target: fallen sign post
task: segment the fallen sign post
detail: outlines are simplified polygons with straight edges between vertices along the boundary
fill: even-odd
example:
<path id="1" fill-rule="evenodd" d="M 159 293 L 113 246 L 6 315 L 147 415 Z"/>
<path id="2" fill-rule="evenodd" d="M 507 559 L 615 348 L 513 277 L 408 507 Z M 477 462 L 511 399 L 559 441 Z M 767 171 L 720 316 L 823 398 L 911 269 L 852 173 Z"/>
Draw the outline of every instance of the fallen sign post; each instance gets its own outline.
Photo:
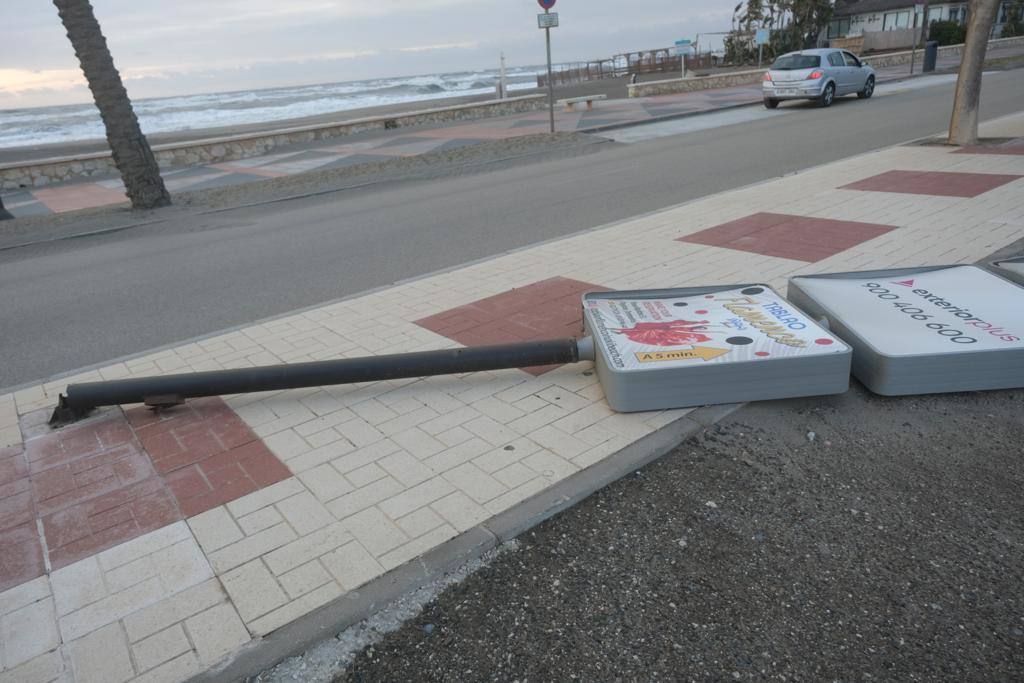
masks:
<path id="1" fill-rule="evenodd" d="M 62 424 L 81 419 L 97 407 L 141 402 L 157 409 L 177 405 L 189 398 L 560 364 L 593 360 L 612 409 L 624 412 L 690 407 L 699 405 L 844 392 L 848 387 L 851 349 L 764 285 L 746 285 L 586 294 L 583 300 L 585 326 L 593 337 L 531 342 L 251 368 L 85 383 L 69 385 L 53 413 L 50 424 Z"/>
<path id="2" fill-rule="evenodd" d="M 1024 288 L 976 266 L 941 266 L 792 277 L 788 293 L 790 300 L 816 318 L 826 318 L 830 329 L 854 348 L 853 373 L 869 390 L 884 396 L 1014 388 L 1024 387 Z"/>

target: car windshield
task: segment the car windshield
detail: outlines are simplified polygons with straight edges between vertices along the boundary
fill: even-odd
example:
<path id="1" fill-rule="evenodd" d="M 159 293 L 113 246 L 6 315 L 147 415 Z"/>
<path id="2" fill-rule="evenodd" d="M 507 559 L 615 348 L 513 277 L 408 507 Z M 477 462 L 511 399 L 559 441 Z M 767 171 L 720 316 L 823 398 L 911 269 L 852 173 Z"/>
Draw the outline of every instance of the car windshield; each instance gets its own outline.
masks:
<path id="1" fill-rule="evenodd" d="M 771 68 L 774 70 L 794 70 L 814 68 L 820 66 L 821 62 L 820 56 L 816 55 L 791 54 L 782 56 L 776 59 Z"/>

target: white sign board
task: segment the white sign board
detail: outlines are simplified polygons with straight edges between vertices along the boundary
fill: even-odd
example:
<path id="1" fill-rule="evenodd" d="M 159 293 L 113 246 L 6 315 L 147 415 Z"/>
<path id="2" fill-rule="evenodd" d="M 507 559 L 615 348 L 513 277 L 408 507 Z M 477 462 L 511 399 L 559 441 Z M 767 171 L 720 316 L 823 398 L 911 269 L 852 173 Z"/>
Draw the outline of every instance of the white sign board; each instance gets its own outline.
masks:
<path id="1" fill-rule="evenodd" d="M 559 17 L 558 13 L 550 12 L 551 13 L 538 14 L 538 27 L 542 29 L 553 28 L 559 26 Z"/>
<path id="2" fill-rule="evenodd" d="M 802 287 L 819 302 L 835 311 L 869 343 L 889 355 L 911 355 L 961 352 L 967 350 L 1024 349 L 1024 294 L 1020 288 L 974 267 L 962 266 L 905 277 L 844 279 L 840 280 L 806 278 Z"/>
<path id="3" fill-rule="evenodd" d="M 789 298 L 814 315 L 824 315 L 829 321 L 832 329 L 854 347 L 854 374 L 875 392 L 889 395 L 971 390 L 1024 386 L 1024 289 L 973 265 L 800 277 L 791 279 Z"/>
<path id="4" fill-rule="evenodd" d="M 584 299 L 585 322 L 597 349 L 599 373 L 610 404 L 619 411 L 642 410 L 845 391 L 851 349 L 766 286 L 753 285 L 726 289 L 673 290 L 592 294 Z M 809 361 L 808 374 L 794 361 Z"/>

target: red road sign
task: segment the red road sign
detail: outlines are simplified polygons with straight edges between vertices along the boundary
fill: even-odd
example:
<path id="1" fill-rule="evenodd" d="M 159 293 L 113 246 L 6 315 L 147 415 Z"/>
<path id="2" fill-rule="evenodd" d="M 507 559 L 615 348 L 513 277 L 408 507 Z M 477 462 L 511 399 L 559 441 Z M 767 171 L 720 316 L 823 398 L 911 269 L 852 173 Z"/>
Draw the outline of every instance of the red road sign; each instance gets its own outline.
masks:
<path id="1" fill-rule="evenodd" d="M 538 3 L 543 10 L 549 10 L 555 6 L 557 0 L 538 0 Z"/>

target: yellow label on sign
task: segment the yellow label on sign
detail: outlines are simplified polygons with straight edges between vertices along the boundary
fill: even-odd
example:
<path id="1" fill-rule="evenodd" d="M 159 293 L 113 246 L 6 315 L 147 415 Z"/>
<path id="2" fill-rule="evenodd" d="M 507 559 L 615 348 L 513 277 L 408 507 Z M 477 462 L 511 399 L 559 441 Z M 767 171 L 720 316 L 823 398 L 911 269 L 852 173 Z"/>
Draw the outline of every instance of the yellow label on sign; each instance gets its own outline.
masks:
<path id="1" fill-rule="evenodd" d="M 729 353 L 729 350 L 711 347 L 695 346 L 687 350 L 640 352 L 635 353 L 637 360 L 642 363 L 701 359 L 705 361 L 713 359 Z"/>

